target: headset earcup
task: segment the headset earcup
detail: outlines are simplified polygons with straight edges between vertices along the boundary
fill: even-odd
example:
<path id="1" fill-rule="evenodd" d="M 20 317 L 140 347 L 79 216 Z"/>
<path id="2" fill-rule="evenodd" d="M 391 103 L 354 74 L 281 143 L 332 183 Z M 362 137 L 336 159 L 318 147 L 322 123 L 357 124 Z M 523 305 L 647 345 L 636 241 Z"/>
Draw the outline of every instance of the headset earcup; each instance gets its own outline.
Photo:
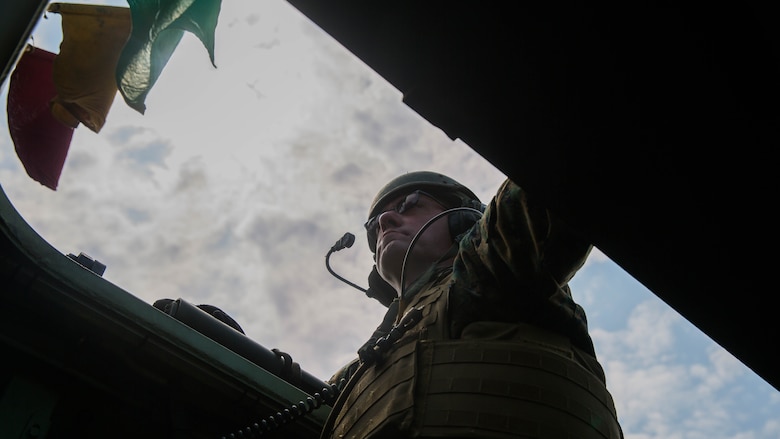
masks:
<path id="1" fill-rule="evenodd" d="M 459 236 L 469 230 L 481 217 L 481 213 L 468 210 L 460 210 L 450 214 L 448 219 L 450 234 L 454 240 L 458 240 Z M 473 200 L 465 206 L 482 212 L 483 212 L 485 208 L 483 204 L 476 200 Z"/>
<path id="2" fill-rule="evenodd" d="M 376 265 L 375 264 L 368 278 L 368 282 L 369 286 L 366 295 L 371 298 L 375 299 L 387 307 L 397 298 L 397 292 L 391 285 L 384 280 L 378 272 Z"/>

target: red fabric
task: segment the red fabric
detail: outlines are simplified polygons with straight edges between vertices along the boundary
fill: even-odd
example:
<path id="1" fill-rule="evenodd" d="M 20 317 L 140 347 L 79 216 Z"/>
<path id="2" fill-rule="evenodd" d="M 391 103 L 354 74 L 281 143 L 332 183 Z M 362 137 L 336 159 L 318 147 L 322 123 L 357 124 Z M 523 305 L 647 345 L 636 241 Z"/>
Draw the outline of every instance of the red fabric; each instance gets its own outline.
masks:
<path id="1" fill-rule="evenodd" d="M 10 77 L 7 106 L 7 114 L 10 136 L 14 143 L 16 152 L 28 175 L 36 181 L 51 189 L 56 190 L 73 135 L 74 129 L 65 125 L 54 118 L 50 110 L 50 103 L 57 93 L 52 79 L 53 63 L 56 55 L 44 50 L 28 46 Z"/>

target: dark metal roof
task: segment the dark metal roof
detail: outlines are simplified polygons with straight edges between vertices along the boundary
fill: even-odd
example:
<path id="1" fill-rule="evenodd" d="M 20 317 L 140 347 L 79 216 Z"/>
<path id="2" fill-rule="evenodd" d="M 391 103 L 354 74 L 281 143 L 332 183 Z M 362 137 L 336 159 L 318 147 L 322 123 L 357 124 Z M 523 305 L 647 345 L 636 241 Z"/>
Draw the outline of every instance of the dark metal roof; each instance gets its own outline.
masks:
<path id="1" fill-rule="evenodd" d="M 450 136 L 462 140 L 588 236 L 595 245 L 646 287 L 776 388 L 780 389 L 780 338 L 774 315 L 780 304 L 773 284 L 775 228 L 773 217 L 775 193 L 773 150 L 780 144 L 780 40 L 770 13 L 755 2 L 721 5 L 635 3 L 600 5 L 590 3 L 393 1 L 385 2 L 289 0 L 293 5 L 402 92 L 405 103 Z"/>

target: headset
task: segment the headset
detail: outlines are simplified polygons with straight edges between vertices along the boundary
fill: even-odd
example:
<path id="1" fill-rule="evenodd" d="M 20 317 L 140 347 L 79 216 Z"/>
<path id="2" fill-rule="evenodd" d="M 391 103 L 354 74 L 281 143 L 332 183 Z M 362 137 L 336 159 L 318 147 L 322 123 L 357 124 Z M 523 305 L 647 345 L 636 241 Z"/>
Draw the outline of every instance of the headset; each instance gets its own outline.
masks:
<path id="1" fill-rule="evenodd" d="M 444 216 L 448 216 L 448 220 L 450 233 L 453 238 L 454 244 L 459 242 L 463 235 L 474 226 L 483 214 L 485 208 L 477 209 L 470 207 L 457 207 L 446 210 L 435 215 L 427 221 L 413 237 L 406 251 L 401 268 L 400 283 L 402 290 L 400 296 L 404 297 L 405 281 L 405 268 L 411 251 L 419 238 L 431 225 Z"/>
<path id="2" fill-rule="evenodd" d="M 476 199 L 466 200 L 460 207 L 458 207 L 448 210 L 448 222 L 450 234 L 455 242 L 459 241 L 461 236 L 471 228 L 482 216 L 486 209 L 486 205 Z"/>
<path id="3" fill-rule="evenodd" d="M 419 237 L 433 222 L 446 215 L 448 219 L 448 226 L 450 235 L 455 243 L 459 242 L 462 237 L 481 218 L 487 206 L 477 199 L 462 199 L 462 205 L 443 211 L 432 218 L 419 230 L 410 243 L 402 269 L 402 285 L 406 258 Z M 368 297 L 377 300 L 387 308 L 399 296 L 394 288 L 379 275 L 376 265 L 374 265 L 368 277 L 368 288 L 361 287 L 335 273 L 330 266 L 329 258 L 332 253 L 350 247 L 354 244 L 355 236 L 347 231 L 331 248 L 326 256 L 326 267 L 331 274 L 343 282 L 365 293 Z"/>

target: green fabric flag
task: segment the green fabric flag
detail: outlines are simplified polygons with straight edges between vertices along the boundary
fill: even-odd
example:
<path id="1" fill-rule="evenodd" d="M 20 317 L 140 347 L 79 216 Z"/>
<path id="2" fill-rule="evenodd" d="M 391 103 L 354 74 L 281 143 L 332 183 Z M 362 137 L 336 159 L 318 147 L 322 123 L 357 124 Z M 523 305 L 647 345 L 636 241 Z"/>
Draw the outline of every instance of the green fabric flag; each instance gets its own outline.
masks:
<path id="1" fill-rule="evenodd" d="M 201 40 L 208 52 L 212 65 L 216 66 L 214 62 L 214 37 L 222 0 L 128 0 L 132 21 L 132 31 L 118 61 L 116 72 L 117 87 L 128 105 L 142 114 L 146 111 L 145 99 L 179 43 L 185 31 L 189 31 Z"/>

